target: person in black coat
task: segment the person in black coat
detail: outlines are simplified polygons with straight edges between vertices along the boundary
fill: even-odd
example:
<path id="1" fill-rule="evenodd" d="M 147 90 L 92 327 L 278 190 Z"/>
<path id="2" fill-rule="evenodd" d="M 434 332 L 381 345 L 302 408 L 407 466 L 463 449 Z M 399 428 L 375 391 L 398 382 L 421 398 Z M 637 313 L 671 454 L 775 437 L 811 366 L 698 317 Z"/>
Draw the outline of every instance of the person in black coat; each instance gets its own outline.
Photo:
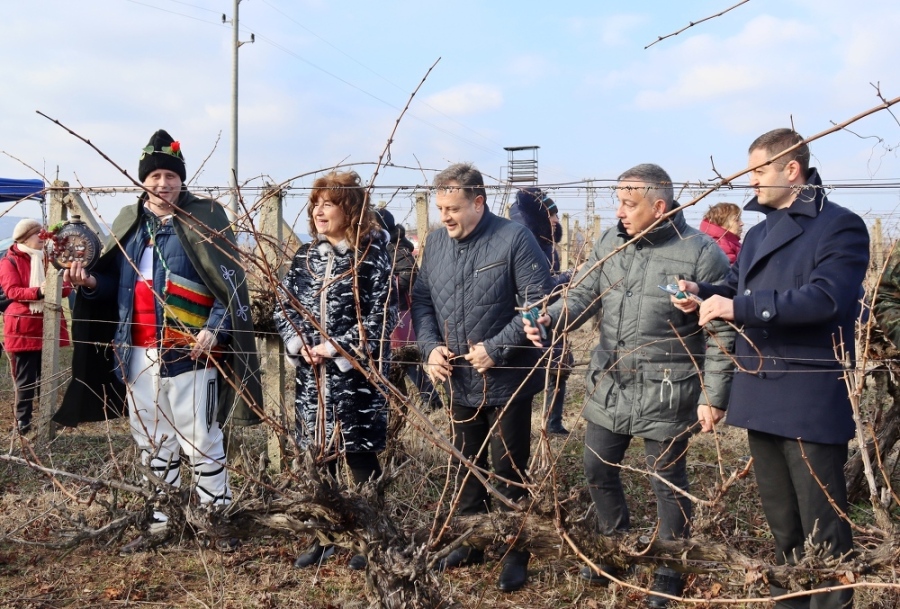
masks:
<path id="1" fill-rule="evenodd" d="M 392 213 L 385 208 L 375 210 L 382 226 L 389 234 L 390 240 L 387 246 L 387 252 L 391 261 L 400 317 L 399 322 L 391 337 L 391 349 L 397 349 L 408 344 L 415 345 L 415 334 L 412 328 L 411 311 L 411 290 L 418 271 L 414 253 L 415 246 L 407 237 L 403 224 L 397 224 Z M 421 404 L 432 410 L 443 409 L 443 404 L 439 395 L 418 361 L 400 362 L 394 357 L 394 363 L 402 363 L 404 372 L 416 387 L 419 392 Z"/>
<path id="2" fill-rule="evenodd" d="M 561 261 L 556 244 L 562 240 L 562 227 L 559 222 L 557 205 L 547 194 L 537 187 L 527 187 L 517 191 L 515 202 L 511 205 L 509 213 L 510 219 L 527 227 L 536 238 L 541 249 L 547 258 L 551 274 L 554 293 L 559 294 L 564 286 L 570 283 L 574 271 L 561 271 Z M 565 400 L 567 380 L 574 362 L 571 350 L 560 341 L 553 345 L 547 393 L 544 400 L 544 411 L 547 433 L 565 436 L 569 434 L 563 423 L 563 409 Z M 552 304 L 558 297 L 558 295 L 548 301 Z"/>
<path id="3" fill-rule="evenodd" d="M 715 319 L 727 319 L 744 328 L 735 341 L 735 356 L 738 368 L 733 380 L 727 423 L 748 429 L 748 439 L 763 507 L 775 540 L 777 564 L 794 564 L 802 558 L 807 538 L 827 548 L 832 556 L 844 555 L 853 549 L 843 468 L 854 429 L 848 391 L 832 345 L 842 344 L 853 359 L 854 322 L 858 314 L 861 288 L 869 260 L 869 235 L 863 220 L 856 214 L 827 200 L 816 169 L 809 167 L 810 151 L 800 135 L 789 129 L 776 129 L 757 138 L 749 149 L 750 182 L 757 195 L 744 208 L 765 214 L 765 220 L 749 230 L 737 259 L 724 281 L 716 285 L 680 281 L 680 287 L 705 299 L 699 307 L 701 325 Z M 839 590 L 775 603 L 778 608 L 832 609 L 852 606 L 852 590 Z M 696 310 L 695 302 L 673 298 L 673 303 L 683 311 Z M 787 590 L 772 583 L 772 596 L 784 594 Z M 820 587 L 836 584 L 824 581 Z"/>

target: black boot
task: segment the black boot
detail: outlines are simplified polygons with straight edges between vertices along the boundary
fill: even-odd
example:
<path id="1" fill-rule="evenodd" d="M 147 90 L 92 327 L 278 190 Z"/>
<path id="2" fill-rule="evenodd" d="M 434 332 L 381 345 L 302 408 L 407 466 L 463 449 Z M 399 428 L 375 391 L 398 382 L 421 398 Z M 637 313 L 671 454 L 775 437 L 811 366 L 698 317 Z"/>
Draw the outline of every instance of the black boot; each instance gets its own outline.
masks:
<path id="1" fill-rule="evenodd" d="M 611 583 L 610 579 L 604 575 L 598 573 L 588 566 L 583 566 L 579 573 L 582 580 L 594 586 L 605 587 Z M 624 573 L 620 570 L 599 562 L 597 566 L 604 572 L 620 580 Z"/>
<path id="2" fill-rule="evenodd" d="M 504 592 L 514 592 L 520 590 L 527 583 L 527 567 L 530 557 L 530 553 L 526 551 L 513 549 L 508 551 L 502 561 L 502 568 L 498 580 L 498 588 Z"/>
<path id="3" fill-rule="evenodd" d="M 658 592 L 678 597 L 682 596 L 684 585 L 683 577 L 677 573 L 662 572 L 658 570 L 654 574 L 654 579 L 650 589 L 651 593 L 646 599 L 646 605 L 651 608 L 656 609 L 666 609 L 671 601 L 671 599 L 653 594 L 653 592 Z"/>
<path id="4" fill-rule="evenodd" d="M 334 553 L 334 546 L 329 544 L 323 546 L 317 539 L 310 548 L 296 559 L 294 563 L 294 568 L 306 568 L 313 565 L 317 565 L 326 560 Z"/>
<path id="5" fill-rule="evenodd" d="M 467 546 L 462 546 L 452 551 L 438 562 L 437 567 L 438 571 L 443 571 L 454 568 L 475 564 L 479 564 L 484 562 L 484 554 L 483 550 Z"/>
<path id="6" fill-rule="evenodd" d="M 367 565 L 367 559 L 365 555 L 361 554 L 356 554 L 349 560 L 348 567 L 352 570 L 361 571 L 366 569 Z"/>

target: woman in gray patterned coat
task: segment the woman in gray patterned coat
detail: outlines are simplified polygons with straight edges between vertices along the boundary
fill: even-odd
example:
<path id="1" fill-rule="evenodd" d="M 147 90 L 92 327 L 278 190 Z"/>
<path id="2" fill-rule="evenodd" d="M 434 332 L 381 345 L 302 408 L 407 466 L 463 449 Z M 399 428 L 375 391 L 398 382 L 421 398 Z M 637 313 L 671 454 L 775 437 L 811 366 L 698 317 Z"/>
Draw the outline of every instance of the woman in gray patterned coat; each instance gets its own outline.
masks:
<path id="1" fill-rule="evenodd" d="M 296 431 L 299 445 L 327 463 L 332 474 L 337 472 L 335 455 L 342 455 L 357 485 L 382 473 L 377 454 L 386 447 L 387 403 L 385 390 L 370 379 L 379 372 L 386 378 L 390 362 L 390 335 L 397 322 L 396 290 L 391 289 L 391 261 L 385 249 L 389 238 L 382 230 L 357 173 L 331 173 L 314 181 L 308 208 L 311 243 L 301 245 L 281 286 L 275 318 L 290 363 L 296 370 Z M 294 563 L 298 569 L 316 564 L 331 554 L 333 547 L 316 543 Z M 366 563 L 363 556 L 354 556 L 350 568 L 363 569 Z"/>

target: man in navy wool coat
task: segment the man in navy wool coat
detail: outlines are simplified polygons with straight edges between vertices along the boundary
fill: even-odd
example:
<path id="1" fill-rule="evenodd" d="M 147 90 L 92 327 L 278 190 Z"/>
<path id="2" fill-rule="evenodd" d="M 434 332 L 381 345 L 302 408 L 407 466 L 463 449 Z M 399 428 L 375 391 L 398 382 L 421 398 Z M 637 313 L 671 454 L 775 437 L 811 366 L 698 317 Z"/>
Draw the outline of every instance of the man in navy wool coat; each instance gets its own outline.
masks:
<path id="1" fill-rule="evenodd" d="M 744 331 L 735 340 L 735 357 L 738 368 L 733 380 L 727 419 L 730 425 L 746 428 L 764 512 L 775 539 L 777 564 L 796 564 L 804 555 L 804 543 L 808 538 L 834 556 L 846 555 L 853 547 L 847 512 L 846 484 L 843 470 L 854 429 L 848 392 L 833 345 L 841 343 L 853 358 L 854 322 L 858 314 L 861 288 L 869 260 L 869 235 L 863 220 L 856 214 L 827 200 L 817 170 L 809 167 L 810 152 L 802 137 L 790 128 L 769 131 L 755 140 L 749 150 L 750 183 L 757 195 L 743 209 L 765 213 L 765 220 L 749 230 L 740 253 L 725 280 L 715 285 L 680 281 L 680 288 L 704 298 L 699 310 L 701 326 L 714 319 L 731 320 Z M 776 608 L 830 609 L 853 606 L 852 590 L 844 589 L 776 602 Z M 684 312 L 698 308 L 692 300 L 673 298 L 673 303 Z M 772 597 L 787 593 L 784 588 L 770 584 Z M 816 588 L 838 585 L 832 581 L 819 583 Z"/>

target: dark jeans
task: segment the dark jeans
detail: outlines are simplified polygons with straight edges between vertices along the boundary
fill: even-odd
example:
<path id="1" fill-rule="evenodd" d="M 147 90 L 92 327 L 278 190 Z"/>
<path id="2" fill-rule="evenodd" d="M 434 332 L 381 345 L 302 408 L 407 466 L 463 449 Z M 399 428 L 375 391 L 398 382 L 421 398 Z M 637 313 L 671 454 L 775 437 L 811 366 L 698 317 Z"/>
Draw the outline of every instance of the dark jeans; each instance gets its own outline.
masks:
<path id="1" fill-rule="evenodd" d="M 558 344 L 553 347 L 549 379 L 548 390 L 545 396 L 544 412 L 547 417 L 546 429 L 551 430 L 560 430 L 564 428 L 562 420 L 563 407 L 565 398 L 567 381 L 574 363 L 574 359 L 570 349 Z"/>
<path id="2" fill-rule="evenodd" d="M 530 455 L 531 411 L 532 395 L 524 399 L 520 397 L 503 408 L 484 407 L 474 408 L 453 404 L 451 425 L 454 445 L 462 454 L 484 469 L 488 468 L 488 449 L 490 453 L 493 472 L 500 478 L 522 483 Z M 484 513 L 490 509 L 491 499 L 486 489 L 479 480 L 472 475 L 464 482 L 469 469 L 457 461 L 456 483 L 460 485 L 458 510 L 460 514 Z M 504 496 L 515 501 L 528 494 L 524 488 L 508 484 L 496 478 L 492 485 Z M 486 447 L 482 450 L 490 430 L 499 418 L 499 422 L 491 435 Z"/>
<path id="3" fill-rule="evenodd" d="M 629 513 L 620 476 L 620 465 L 633 436 L 614 433 L 588 421 L 585 439 L 584 468 L 597 516 L 599 532 L 605 536 L 630 529 Z M 685 437 L 664 442 L 644 439 L 645 455 L 645 467 L 677 487 L 686 491 L 689 487 L 686 466 L 686 452 L 689 438 Z M 671 540 L 689 537 L 692 504 L 689 499 L 675 492 L 657 478 L 650 477 L 651 486 L 656 496 L 660 539 Z"/>
<path id="4" fill-rule="evenodd" d="M 41 371 L 41 351 L 25 351 L 23 352 L 8 352 L 11 364 L 11 371 L 15 385 L 16 418 L 20 426 L 31 424 L 33 413 L 33 404 L 40 381 Z"/>
<path id="5" fill-rule="evenodd" d="M 549 430 L 556 430 L 564 428 L 562 417 L 566 391 L 567 375 L 558 377 L 552 377 L 545 398 L 545 413 L 549 404 L 549 412 L 546 427 Z"/>
<path id="6" fill-rule="evenodd" d="M 843 468 L 848 456 L 847 444 L 833 445 L 804 442 L 755 431 L 748 431 L 748 440 L 763 509 L 775 540 L 775 556 L 777 564 L 795 564 L 804 555 L 804 541 L 816 531 L 814 542 L 831 544 L 831 555 L 844 554 L 852 549 L 852 535 L 850 525 L 834 509 L 819 484 L 823 485 L 836 506 L 846 514 L 847 506 L 846 483 Z M 843 590 L 779 602 L 774 606 L 779 609 L 836 609 L 852 606 L 853 590 Z M 785 589 L 774 585 L 770 587 L 772 596 L 786 594 Z M 826 587 L 837 582 L 824 582 L 816 587 Z M 815 478 L 810 472 L 811 467 L 815 472 Z"/>
<path id="7" fill-rule="evenodd" d="M 427 375 L 424 372 L 420 363 L 412 363 L 406 367 L 406 374 L 417 388 L 420 394 L 420 398 L 423 404 L 435 407 L 442 406 L 440 397 Z"/>

